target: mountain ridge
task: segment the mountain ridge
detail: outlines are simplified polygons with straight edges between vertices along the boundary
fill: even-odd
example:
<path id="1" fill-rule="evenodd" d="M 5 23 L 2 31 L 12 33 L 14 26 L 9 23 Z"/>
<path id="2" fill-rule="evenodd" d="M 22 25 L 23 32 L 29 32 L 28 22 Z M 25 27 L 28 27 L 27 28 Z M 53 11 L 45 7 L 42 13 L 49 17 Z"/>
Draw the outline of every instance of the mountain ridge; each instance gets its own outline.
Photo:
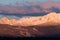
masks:
<path id="1" fill-rule="evenodd" d="M 48 14 L 43 16 L 31 17 L 25 17 L 21 18 L 18 20 L 13 19 L 9 19 L 5 17 L 0 19 L 0 36 L 6 36 L 19 37 L 52 37 L 52 35 L 55 35 L 59 34 L 60 36 L 60 13 L 57 14 L 56 12 L 52 12 Z M 54 37 L 55 37 L 56 36 L 54 36 Z M 58 35 L 58 37 L 59 37 L 59 36 Z"/>
<path id="2" fill-rule="evenodd" d="M 1 18 L 0 20 L 0 24 L 7 24 L 11 25 L 15 25 L 19 26 L 17 25 L 24 26 L 28 26 L 35 25 L 39 25 L 43 24 L 44 26 L 44 23 L 48 23 L 52 24 L 56 25 L 54 24 L 59 25 L 60 23 L 59 24 L 60 20 L 59 22 L 60 18 L 60 14 L 58 12 L 58 14 L 54 12 L 52 12 L 46 15 L 42 16 L 30 17 L 23 17 L 17 20 L 15 19 L 9 19 L 6 17 Z"/>

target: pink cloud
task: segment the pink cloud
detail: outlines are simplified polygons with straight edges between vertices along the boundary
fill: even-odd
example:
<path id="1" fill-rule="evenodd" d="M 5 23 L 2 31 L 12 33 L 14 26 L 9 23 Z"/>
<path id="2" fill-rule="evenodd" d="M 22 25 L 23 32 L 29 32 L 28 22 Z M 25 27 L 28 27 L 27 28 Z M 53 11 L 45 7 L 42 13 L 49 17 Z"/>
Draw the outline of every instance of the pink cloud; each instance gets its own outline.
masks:
<path id="1" fill-rule="evenodd" d="M 23 14 L 26 14 L 26 13 L 40 13 L 40 12 L 45 11 L 45 12 L 48 12 L 52 10 L 46 10 L 52 7 L 60 8 L 60 3 L 59 2 L 49 2 L 49 1 L 48 2 L 43 2 L 43 3 L 42 2 L 34 3 L 31 2 L 31 3 L 27 3 L 30 4 L 31 7 L 30 9 L 26 7 L 23 6 L 16 6 L 16 7 L 10 6 L 10 5 L 9 6 L 0 6 L 0 11 L 5 11 L 9 13 L 23 13 Z M 38 5 L 39 6 L 43 7 L 41 9 L 40 8 L 37 8 L 35 7 L 36 6 Z M 42 10 L 41 10 L 42 9 Z"/>

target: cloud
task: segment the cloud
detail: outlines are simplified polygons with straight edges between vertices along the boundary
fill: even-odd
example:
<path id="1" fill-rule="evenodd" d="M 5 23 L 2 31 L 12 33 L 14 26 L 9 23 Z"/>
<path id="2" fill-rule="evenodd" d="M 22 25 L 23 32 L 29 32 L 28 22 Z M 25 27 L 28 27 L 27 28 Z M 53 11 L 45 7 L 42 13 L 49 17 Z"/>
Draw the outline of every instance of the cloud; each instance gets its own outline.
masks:
<path id="1" fill-rule="evenodd" d="M 44 3 L 40 2 L 36 3 L 30 2 L 26 3 L 30 5 L 23 4 L 25 5 L 21 6 L 15 6 L 15 7 L 10 5 L 4 6 L 0 6 L 0 11 L 3 13 L 15 13 L 19 14 L 17 13 L 22 14 L 26 14 L 29 13 L 27 14 L 31 13 L 35 13 L 48 12 L 55 11 L 56 13 L 56 10 L 60 9 L 60 3 L 58 2 L 42 2 Z M 54 7 L 54 11 L 53 9 Z"/>

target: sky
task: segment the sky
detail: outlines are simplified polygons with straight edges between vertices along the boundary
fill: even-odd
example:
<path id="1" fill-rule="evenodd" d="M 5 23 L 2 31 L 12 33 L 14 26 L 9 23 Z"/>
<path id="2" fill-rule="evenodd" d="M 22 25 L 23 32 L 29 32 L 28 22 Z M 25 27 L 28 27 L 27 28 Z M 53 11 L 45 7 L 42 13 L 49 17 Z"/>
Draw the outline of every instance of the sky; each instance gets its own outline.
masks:
<path id="1" fill-rule="evenodd" d="M 46 12 L 46 13 L 54 11 L 54 12 L 59 12 L 60 14 L 60 0 L 0 0 L 0 13 L 6 14 L 4 13 L 9 14 L 30 14 L 37 13 Z M 26 1 L 28 4 L 29 5 L 25 5 Z M 57 8 L 52 8 L 52 7 L 56 7 Z M 0 17 L 2 17 L 1 14 Z M 18 6 L 17 4 L 18 2 Z M 52 3 L 52 1 L 53 1 L 53 2 Z M 31 2 L 31 3 L 30 4 L 30 2 Z M 21 3 L 23 4 L 20 4 Z M 3 5 L 3 6 L 2 7 L 2 5 Z M 5 7 L 5 5 L 6 5 L 6 6 Z M 24 6 L 21 6 L 22 5 Z M 57 10 L 58 10 L 59 11 L 57 11 Z"/>
<path id="2" fill-rule="evenodd" d="M 6 5 L 11 4 L 13 5 L 17 2 L 22 2 L 23 3 L 28 1 L 29 2 L 42 2 L 51 1 L 60 2 L 60 0 L 0 0 L 0 4 Z"/>
<path id="3" fill-rule="evenodd" d="M 60 13 L 60 0 L 0 0 L 0 14 L 1 12 L 5 12 L 5 13 L 23 13 L 24 15 L 25 13 L 39 13 L 43 11 L 43 12 L 49 12 L 53 10 L 56 11 L 56 10 L 59 10 Z M 52 8 L 52 7 L 56 7 L 56 8 Z M 50 9 L 48 10 L 48 9 Z M 41 10 L 43 10 L 41 11 Z M 2 5 L 3 5 L 3 6 Z M 22 5 L 22 6 L 21 6 Z M 56 9 L 57 8 L 57 9 Z"/>

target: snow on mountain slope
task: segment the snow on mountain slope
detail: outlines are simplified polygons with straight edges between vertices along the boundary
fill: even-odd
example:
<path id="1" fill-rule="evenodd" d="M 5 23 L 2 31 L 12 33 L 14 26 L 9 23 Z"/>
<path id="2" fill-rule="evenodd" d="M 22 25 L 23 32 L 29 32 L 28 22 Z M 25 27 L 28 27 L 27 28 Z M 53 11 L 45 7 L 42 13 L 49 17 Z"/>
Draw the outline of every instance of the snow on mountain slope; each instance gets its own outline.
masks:
<path id="1" fill-rule="evenodd" d="M 50 25 L 51 23 L 51 25 L 54 24 L 55 25 L 56 23 L 56 25 L 60 24 L 60 13 L 56 14 L 58 13 L 52 12 L 48 14 L 43 16 L 31 17 L 25 17 L 18 19 L 20 20 L 13 19 L 9 19 L 6 17 L 0 18 L 0 24 L 4 24 L 15 25 L 20 26 L 18 25 L 23 26 L 28 26 L 35 25 L 39 25 L 47 23 Z"/>

